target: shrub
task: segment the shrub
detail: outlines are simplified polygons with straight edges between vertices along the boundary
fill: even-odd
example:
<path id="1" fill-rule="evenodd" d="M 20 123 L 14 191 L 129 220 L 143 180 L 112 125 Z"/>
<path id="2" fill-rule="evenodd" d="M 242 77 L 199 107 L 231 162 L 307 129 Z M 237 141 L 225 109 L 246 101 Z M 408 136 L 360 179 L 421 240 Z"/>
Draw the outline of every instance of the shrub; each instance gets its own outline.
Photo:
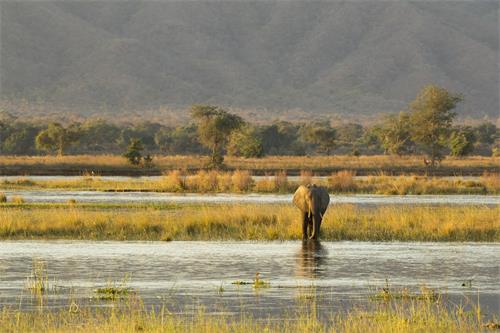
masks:
<path id="1" fill-rule="evenodd" d="M 343 170 L 333 174 L 328 178 L 329 189 L 333 191 L 343 192 L 350 191 L 354 191 L 356 188 L 356 184 L 354 180 L 355 172 L 347 170 Z"/>
<path id="2" fill-rule="evenodd" d="M 0 203 L 4 203 L 7 202 L 7 197 L 4 193 L 0 193 Z"/>
<path id="3" fill-rule="evenodd" d="M 242 171 L 238 170 L 233 173 L 232 178 L 232 182 L 234 190 L 240 192 L 248 191 L 251 189 L 253 182 L 252 178 L 249 172 L 247 171 Z"/>
<path id="4" fill-rule="evenodd" d="M 17 204 L 21 204 L 25 203 L 25 201 L 23 197 L 21 196 L 14 196 L 11 198 L 11 202 Z"/>
<path id="5" fill-rule="evenodd" d="M 167 190 L 172 191 L 178 191 L 185 190 L 187 186 L 186 183 L 186 175 L 182 172 L 179 170 L 172 170 L 162 177 L 162 184 Z"/>

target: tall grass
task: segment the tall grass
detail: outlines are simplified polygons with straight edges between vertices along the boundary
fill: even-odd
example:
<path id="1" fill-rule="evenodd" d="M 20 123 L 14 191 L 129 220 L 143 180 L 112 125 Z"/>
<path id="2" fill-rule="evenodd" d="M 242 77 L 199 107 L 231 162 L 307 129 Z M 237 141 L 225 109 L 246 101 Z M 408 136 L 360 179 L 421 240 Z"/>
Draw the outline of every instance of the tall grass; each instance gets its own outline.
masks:
<path id="1" fill-rule="evenodd" d="M 328 188 L 333 192 L 355 192 L 357 189 L 357 185 L 354 179 L 355 173 L 356 172 L 346 170 L 340 171 L 331 175 L 328 179 Z"/>
<path id="2" fill-rule="evenodd" d="M 125 159 L 118 155 L 75 155 L 71 156 L 0 156 L 0 169 L 5 173 L 12 172 L 35 173 L 39 175 L 41 171 L 51 174 L 90 174 L 131 173 L 155 172 L 157 174 L 170 170 L 181 169 L 199 170 L 204 168 L 208 161 L 208 156 L 154 156 L 154 167 L 150 170 L 145 170 L 129 165 Z M 315 156 L 311 157 L 301 156 L 270 156 L 262 158 L 252 158 L 226 157 L 225 162 L 231 170 L 248 170 L 261 173 L 274 172 L 285 169 L 290 170 L 311 170 L 328 174 L 340 170 L 347 169 L 370 174 L 382 170 L 393 172 L 417 172 L 425 173 L 427 169 L 424 164 L 422 156 L 395 156 L 380 155 L 376 156 Z M 492 171 L 500 167 L 500 157 L 490 157 L 473 156 L 465 158 L 458 158 L 448 157 L 443 160 L 436 173 L 451 175 L 462 172 L 480 174 L 486 170 Z"/>
<path id="3" fill-rule="evenodd" d="M 442 302 L 400 301 L 360 307 L 344 311 L 331 310 L 322 319 L 318 314 L 317 307 L 314 302 L 305 305 L 300 309 L 282 317 L 275 317 L 271 315 L 266 319 L 257 319 L 245 312 L 235 316 L 208 314 L 202 308 L 193 314 L 173 314 L 164 306 L 158 309 L 145 307 L 139 298 L 122 304 L 116 303 L 114 307 L 106 308 L 80 307 L 73 303 L 66 309 L 25 312 L 4 307 L 0 312 L 0 332 L 117 332 L 181 332 L 192 333 L 205 332 L 212 333 L 281 332 L 307 333 L 312 332 L 324 333 L 329 332 L 444 332 L 477 332 L 483 330 L 490 325 L 496 325 L 496 318 L 491 319 L 476 315 L 475 309 L 468 309 L 458 306 L 448 306 Z"/>
<path id="4" fill-rule="evenodd" d="M 285 171 L 279 171 L 273 174 L 269 174 L 254 181 L 250 172 L 245 170 L 222 172 L 201 170 L 195 173 L 190 173 L 184 170 L 174 170 L 168 172 L 158 180 L 145 179 L 115 180 L 105 180 L 99 177 L 83 177 L 79 179 L 33 180 L 23 178 L 1 181 L 0 189 L 30 189 L 34 188 L 45 189 L 118 191 L 147 191 L 170 192 L 199 192 L 203 193 L 216 192 L 233 192 L 292 193 L 299 185 L 313 182 L 327 187 L 331 193 L 357 193 L 394 194 L 402 195 L 409 194 L 495 194 L 500 193 L 500 178 L 498 173 L 486 173 L 477 180 L 468 180 L 460 177 L 450 178 L 418 176 L 414 175 L 402 176 L 389 176 L 382 173 L 378 175 L 357 178 L 354 171 L 344 170 L 334 173 L 325 180 L 312 177 L 311 171 L 303 171 L 298 180 L 290 180 Z"/>
<path id="5" fill-rule="evenodd" d="M 23 206 L 6 206 L 0 210 L 0 239 L 76 239 L 115 240 L 297 240 L 301 238 L 300 214 L 296 208 L 290 205 L 200 205 L 163 209 L 148 205 L 116 209 L 108 209 L 75 205 L 38 207 L 27 204 Z M 470 206 L 463 207 L 451 206 L 407 206 L 399 207 L 389 206 L 367 209 L 345 204 L 331 206 L 327 211 L 321 229 L 321 239 L 326 240 L 401 241 L 500 241 L 500 226 L 498 222 L 500 207 Z"/>

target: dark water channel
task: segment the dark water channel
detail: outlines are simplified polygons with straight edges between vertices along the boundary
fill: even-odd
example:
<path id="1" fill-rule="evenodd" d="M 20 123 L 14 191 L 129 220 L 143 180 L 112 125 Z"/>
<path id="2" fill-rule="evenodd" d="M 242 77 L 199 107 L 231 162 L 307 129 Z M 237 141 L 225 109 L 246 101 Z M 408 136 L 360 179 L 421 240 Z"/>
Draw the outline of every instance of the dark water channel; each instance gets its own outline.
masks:
<path id="1" fill-rule="evenodd" d="M 385 285 L 386 278 L 392 288 L 405 287 L 417 292 L 423 284 L 444 294 L 446 298 L 455 303 L 480 300 L 484 313 L 500 313 L 500 244 L 484 243 L 414 243 L 324 242 L 320 244 L 296 242 L 101 242 L 79 241 L 2 241 L 0 245 L 0 304 L 16 308 L 31 309 L 36 307 L 37 301 L 26 288 L 34 260 L 45 263 L 49 279 L 49 291 L 46 297 L 46 307 L 67 307 L 71 300 L 96 306 L 106 306 L 111 302 L 96 299 L 95 289 L 114 283 L 119 286 L 125 277 L 125 287 L 131 288 L 143 299 L 146 305 L 164 305 L 173 312 L 188 313 L 202 307 L 209 313 L 221 313 L 236 314 L 242 311 L 261 317 L 290 313 L 303 306 L 304 300 L 314 298 L 320 312 L 329 313 L 333 310 L 347 308 L 353 304 L 372 302 L 368 298 Z M 234 281 L 253 281 L 256 272 L 260 272 L 260 279 L 270 283 L 269 287 L 256 289 L 249 285 L 233 285 Z"/>

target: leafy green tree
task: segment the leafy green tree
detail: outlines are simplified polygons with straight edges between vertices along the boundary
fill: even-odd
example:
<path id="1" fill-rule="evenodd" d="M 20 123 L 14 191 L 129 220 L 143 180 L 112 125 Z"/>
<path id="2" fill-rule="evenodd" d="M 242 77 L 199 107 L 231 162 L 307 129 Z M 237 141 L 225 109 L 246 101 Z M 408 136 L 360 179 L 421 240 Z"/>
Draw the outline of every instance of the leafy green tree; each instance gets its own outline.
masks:
<path id="1" fill-rule="evenodd" d="M 339 153 L 345 153 L 354 154 L 355 152 L 359 153 L 358 147 L 362 144 L 361 140 L 362 141 L 364 133 L 364 129 L 362 125 L 357 123 L 347 123 L 335 127 L 336 132 L 337 144 L 339 147 Z"/>
<path id="2" fill-rule="evenodd" d="M 66 128 L 58 123 L 52 123 L 48 125 L 47 129 L 40 131 L 36 137 L 35 141 L 37 149 L 47 151 L 56 151 L 59 156 L 64 155 L 66 149 L 78 142 L 79 136 L 79 128 L 78 124 L 72 124 Z"/>
<path id="3" fill-rule="evenodd" d="M 310 124 L 303 127 L 301 131 L 301 136 L 305 142 L 309 143 L 314 144 L 319 152 L 323 152 L 329 155 L 331 151 L 335 148 L 336 144 L 336 130 L 332 128 L 328 122 L 315 122 L 317 123 Z"/>
<path id="4" fill-rule="evenodd" d="M 196 154 L 207 153 L 206 148 L 201 145 L 198 138 L 197 128 L 196 124 L 188 124 L 190 125 L 176 127 L 175 129 L 165 127 L 159 130 L 155 135 L 155 142 L 162 152 L 170 154 Z"/>
<path id="5" fill-rule="evenodd" d="M 385 153 L 401 155 L 412 153 L 414 150 L 414 144 L 411 140 L 411 130 L 409 118 L 409 113 L 402 112 L 397 115 L 390 115 L 386 116 L 381 126 L 376 131 Z"/>
<path id="6" fill-rule="evenodd" d="M 142 152 L 144 149 L 142 142 L 139 138 L 131 138 L 126 152 L 122 155 L 128 160 L 130 164 L 135 165 L 139 165 L 141 162 L 142 156 Z"/>
<path id="7" fill-rule="evenodd" d="M 224 154 L 224 148 L 232 131 L 241 127 L 244 121 L 239 116 L 229 113 L 221 108 L 216 106 L 200 105 L 196 105 L 192 107 L 191 114 L 193 118 L 197 121 L 199 138 L 201 143 L 211 150 L 211 156 L 209 166 L 213 168 L 219 168 L 223 166 Z"/>
<path id="8" fill-rule="evenodd" d="M 474 143 L 476 139 L 474 133 L 470 127 L 463 127 L 457 129 L 453 131 L 450 137 L 449 146 L 450 150 L 450 155 L 456 157 L 460 157 L 465 156 L 471 153 L 474 149 Z"/>
<path id="9" fill-rule="evenodd" d="M 298 139 L 299 127 L 287 121 L 277 121 L 271 125 L 262 127 L 260 132 L 262 137 L 263 151 L 263 155 L 300 155 L 306 153 L 302 143 Z"/>
<path id="10" fill-rule="evenodd" d="M 375 125 L 370 127 L 365 128 L 363 135 L 359 140 L 360 145 L 367 154 L 381 154 L 386 150 L 382 146 L 380 137 L 381 125 Z"/>
<path id="11" fill-rule="evenodd" d="M 435 166 L 436 162 L 442 159 L 443 152 L 447 145 L 451 127 L 455 115 L 452 111 L 459 102 L 463 100 L 462 95 L 452 94 L 445 89 L 434 85 L 430 85 L 423 88 L 415 100 L 411 103 L 410 108 L 411 136 L 414 142 L 421 146 L 428 155 L 431 161 L 431 165 Z"/>
<path id="12" fill-rule="evenodd" d="M 129 143 L 132 138 L 137 138 L 141 139 L 143 145 L 149 150 L 153 150 L 157 148 L 157 145 L 155 139 L 155 133 L 160 130 L 163 126 L 159 124 L 155 123 L 148 122 L 144 122 L 132 127 L 132 126 L 127 127 L 122 129 L 121 132 L 116 141 L 117 144 L 122 147 L 126 147 Z"/>
<path id="13" fill-rule="evenodd" d="M 115 142 L 117 141 L 120 134 L 120 128 L 101 119 L 87 120 L 81 126 L 81 136 L 79 142 L 79 151 L 91 152 L 112 151 L 117 149 Z"/>
<path id="14" fill-rule="evenodd" d="M 34 153 L 33 146 L 34 141 L 39 129 L 34 126 L 30 124 L 20 123 L 15 123 L 12 127 L 9 135 L 5 139 L 2 146 L 2 151 L 8 154 L 18 155 L 25 154 L 30 154 Z"/>
<path id="15" fill-rule="evenodd" d="M 491 145 L 494 144 L 495 140 L 500 136 L 498 129 L 496 125 L 490 122 L 485 122 L 474 128 L 474 134 L 477 139 L 478 142 L 482 144 L 487 144 Z"/>
<path id="16" fill-rule="evenodd" d="M 234 156 L 241 156 L 247 158 L 257 157 L 261 157 L 263 153 L 262 140 L 260 136 L 255 128 L 249 125 L 245 125 L 239 129 L 232 132 L 230 136 L 227 148 L 228 154 Z"/>

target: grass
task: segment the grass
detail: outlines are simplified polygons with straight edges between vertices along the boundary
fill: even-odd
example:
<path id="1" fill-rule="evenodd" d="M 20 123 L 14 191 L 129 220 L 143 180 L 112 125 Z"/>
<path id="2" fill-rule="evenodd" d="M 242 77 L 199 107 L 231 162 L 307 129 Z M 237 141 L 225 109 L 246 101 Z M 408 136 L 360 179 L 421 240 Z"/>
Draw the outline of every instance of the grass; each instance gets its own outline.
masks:
<path id="1" fill-rule="evenodd" d="M 98 288 L 94 291 L 96 299 L 102 300 L 106 300 L 115 301 L 121 299 L 125 299 L 131 296 L 136 294 L 130 287 L 127 287 L 127 285 L 129 278 L 128 276 L 125 276 L 123 280 L 120 283 L 109 281 L 105 287 Z"/>
<path id="2" fill-rule="evenodd" d="M 49 290 L 49 284 L 48 275 L 45 262 L 37 260 L 34 260 L 33 262 L 31 274 L 27 278 L 26 287 L 32 294 L 37 295 L 41 295 L 45 293 Z"/>
<path id="3" fill-rule="evenodd" d="M 386 285 L 382 288 L 368 298 L 373 301 L 385 301 L 385 302 L 393 300 L 416 300 L 434 302 L 438 301 L 440 298 L 440 294 L 434 290 L 429 288 L 425 286 L 421 286 L 420 292 L 412 292 L 407 288 L 395 289 L 390 287 L 388 281 L 386 281 Z"/>
<path id="4" fill-rule="evenodd" d="M 187 170 L 194 171 L 202 169 L 208 162 L 208 156 L 153 156 L 154 168 L 147 169 L 131 166 L 123 157 L 116 155 L 74 155 L 72 156 L 0 156 L 0 172 L 5 175 L 10 174 L 17 175 L 30 174 L 81 175 L 85 173 L 93 173 L 111 175 L 129 175 L 152 174 L 158 175 L 171 170 Z M 247 170 L 260 175 L 287 169 L 289 174 L 299 175 L 300 170 L 310 170 L 320 174 L 325 175 L 347 169 L 354 171 L 359 175 L 375 174 L 382 171 L 390 174 L 413 173 L 424 174 L 432 172 L 424 165 L 422 156 L 395 156 L 380 155 L 376 156 L 270 156 L 262 158 L 249 158 L 226 157 L 225 164 L 232 170 Z M 498 170 L 500 163 L 500 157 L 490 157 L 473 156 L 464 158 L 456 158 L 448 157 L 443 160 L 439 168 L 432 171 L 435 175 L 481 175 L 484 171 L 493 172 Z"/>
<path id="5" fill-rule="evenodd" d="M 250 172 L 238 170 L 231 172 L 201 171 L 191 174 L 178 170 L 168 171 L 162 178 L 152 179 L 107 180 L 100 177 L 83 177 L 78 179 L 32 180 L 21 177 L 16 179 L 4 180 L 0 183 L 0 189 L 8 190 L 29 189 L 37 189 L 50 190 L 54 189 L 65 190 L 111 191 L 117 192 L 140 191 L 186 193 L 293 193 L 300 184 L 306 184 L 312 182 L 327 187 L 330 193 L 354 193 L 400 195 L 413 194 L 500 194 L 500 175 L 495 173 L 486 173 L 477 180 L 468 180 L 460 177 L 452 178 L 417 176 L 389 176 L 382 174 L 360 178 L 356 178 L 354 172 L 345 170 L 334 173 L 325 179 L 313 179 L 312 173 L 303 170 L 298 180 L 291 181 L 284 170 L 255 180 L 251 176 Z"/>
<path id="6" fill-rule="evenodd" d="M 477 332 L 490 327 L 498 327 L 497 318 L 490 319 L 482 315 L 478 306 L 469 309 L 459 306 L 448 306 L 442 302 L 391 301 L 383 304 L 373 304 L 344 311 L 331 311 L 323 318 L 319 317 L 314 301 L 310 302 L 299 310 L 281 317 L 270 316 L 266 319 L 256 319 L 252 315 L 244 313 L 235 316 L 207 314 L 202 308 L 193 314 L 173 314 L 165 307 L 147 309 L 140 300 L 131 300 L 123 304 L 117 303 L 112 307 L 103 308 L 81 307 L 72 302 L 67 308 L 52 311 L 44 309 L 32 312 L 14 310 L 4 307 L 0 311 L 0 332 L 118 332 L 218 332 L 222 333 L 265 332 L 316 332 L 320 333 L 333 332 Z"/>
<path id="7" fill-rule="evenodd" d="M 142 204 L 116 205 L 94 204 L 26 204 L 3 204 L 0 213 L 0 239 L 78 239 L 101 240 L 301 240 L 300 214 L 297 209 L 290 205 L 265 205 L 251 204 L 229 205 L 168 205 Z M 500 226 L 498 222 L 500 207 L 473 206 L 385 206 L 368 209 L 344 204 L 331 206 L 327 211 L 321 230 L 321 240 L 407 241 L 500 241 Z"/>

